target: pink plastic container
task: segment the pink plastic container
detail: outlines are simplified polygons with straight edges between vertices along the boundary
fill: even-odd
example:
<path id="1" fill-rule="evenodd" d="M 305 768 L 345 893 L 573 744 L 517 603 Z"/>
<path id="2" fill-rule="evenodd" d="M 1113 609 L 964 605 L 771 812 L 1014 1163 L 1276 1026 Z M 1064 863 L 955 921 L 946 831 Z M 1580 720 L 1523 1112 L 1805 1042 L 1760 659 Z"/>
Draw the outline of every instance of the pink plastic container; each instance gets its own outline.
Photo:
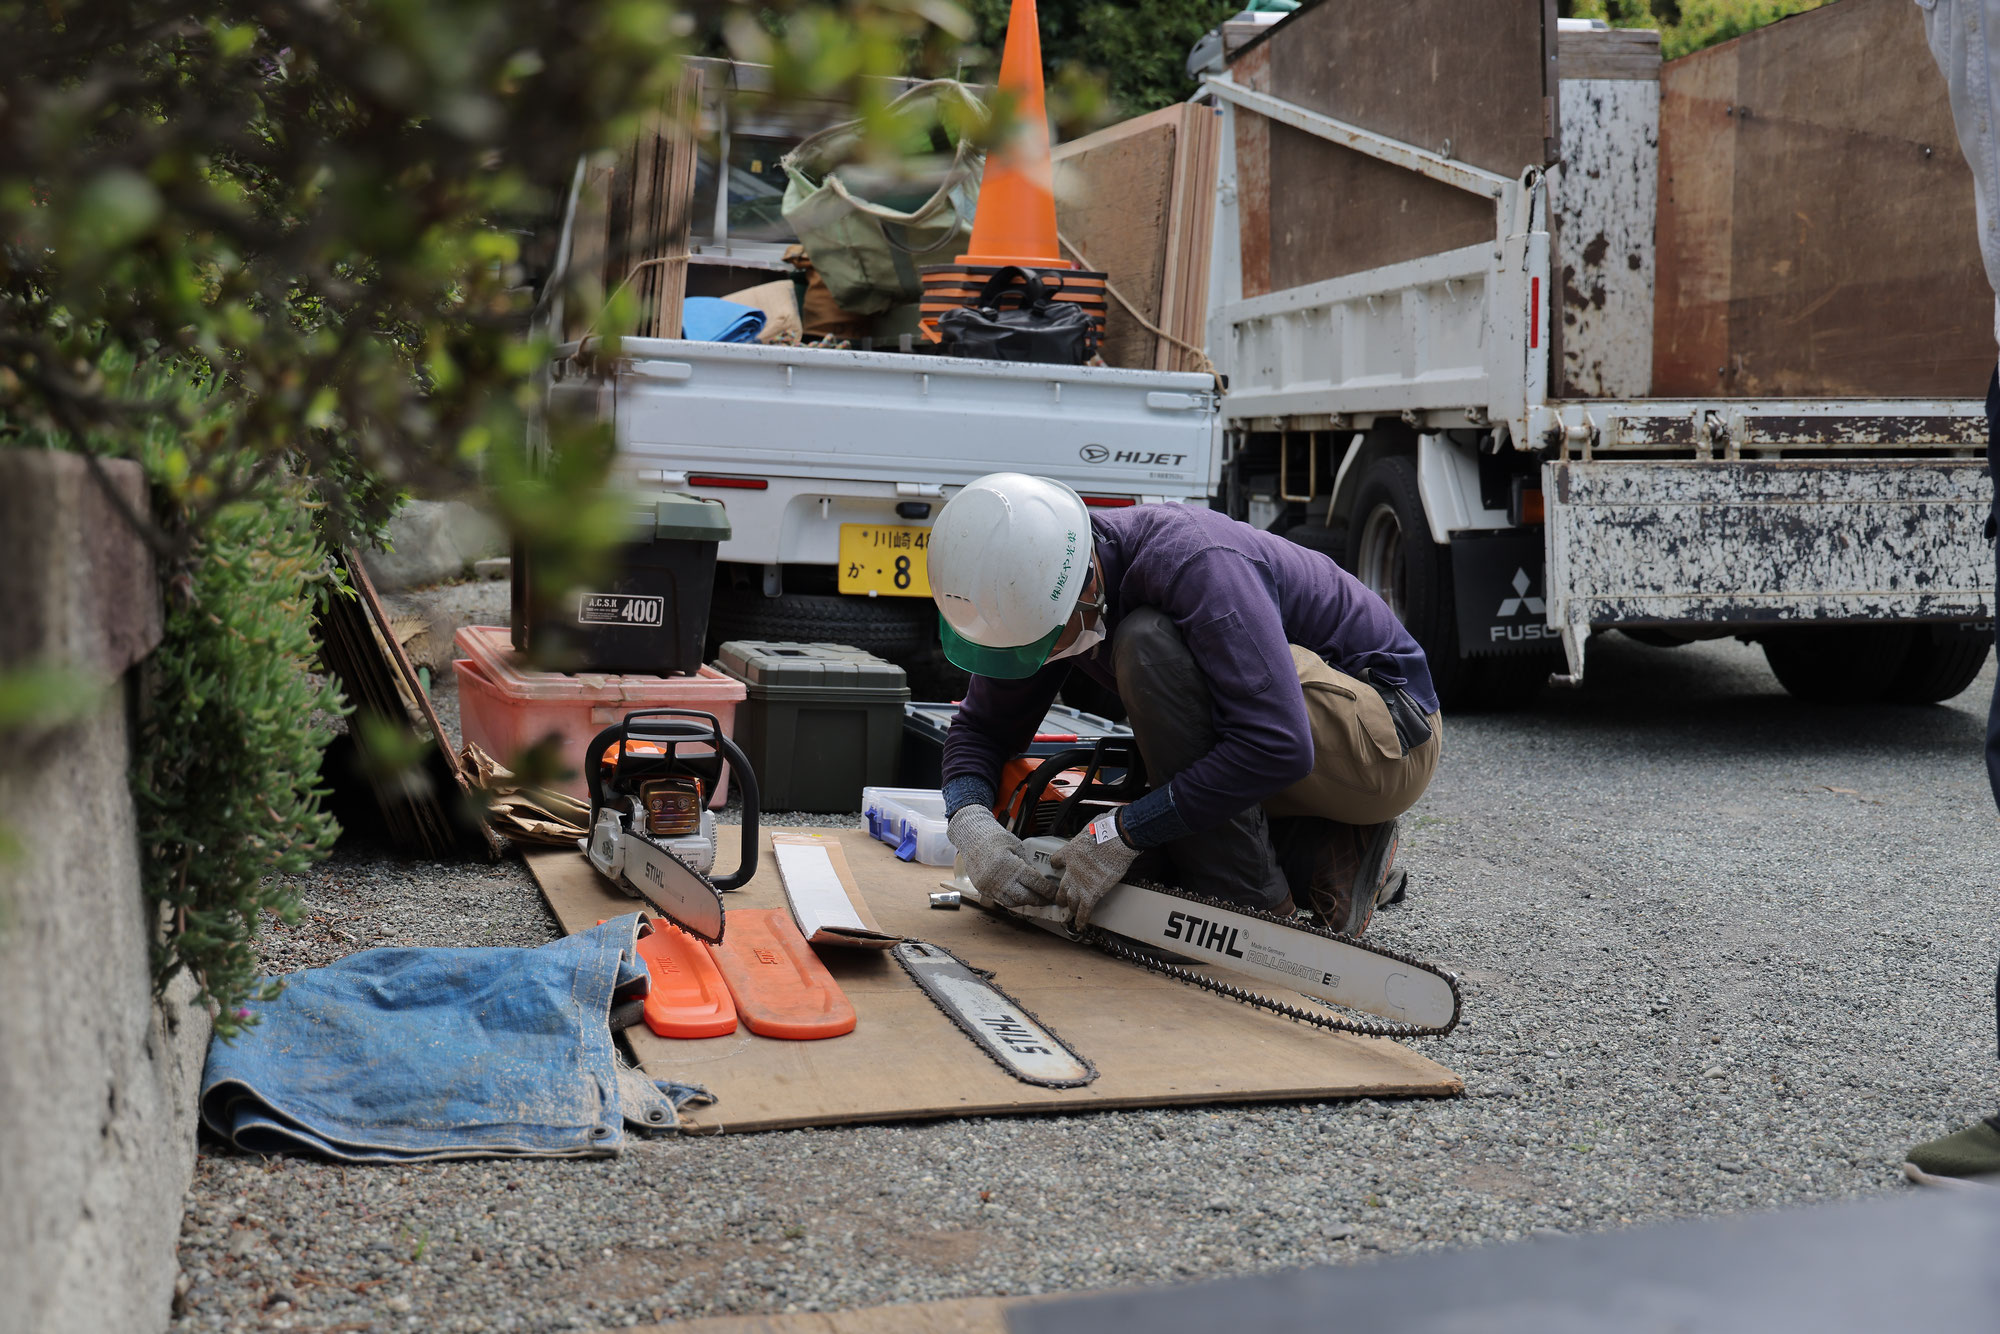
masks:
<path id="1" fill-rule="evenodd" d="M 461 656 L 454 661 L 464 741 L 478 746 L 504 764 L 511 755 L 553 734 L 566 762 L 577 770 L 575 778 L 557 786 L 580 799 L 589 796 L 583 772 L 585 746 L 603 729 L 637 708 L 691 708 L 715 715 L 726 735 L 733 737 L 736 708 L 747 697 L 744 684 L 704 664 L 696 676 L 609 675 L 594 673 L 562 674 L 527 670 L 519 664 L 506 627 L 473 626 L 459 629 L 454 640 Z M 726 768 L 709 805 L 718 809 L 726 802 L 730 781 Z M 689 746 L 683 754 L 710 754 L 710 748 Z"/>

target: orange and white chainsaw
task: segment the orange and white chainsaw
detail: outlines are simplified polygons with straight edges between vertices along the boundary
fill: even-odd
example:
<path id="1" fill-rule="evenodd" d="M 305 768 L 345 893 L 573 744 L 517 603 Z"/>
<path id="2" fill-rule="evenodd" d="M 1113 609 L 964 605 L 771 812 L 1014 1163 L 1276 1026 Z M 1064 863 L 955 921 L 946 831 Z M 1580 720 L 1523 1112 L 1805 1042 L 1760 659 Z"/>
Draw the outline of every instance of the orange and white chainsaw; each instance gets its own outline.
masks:
<path id="1" fill-rule="evenodd" d="M 636 710 L 598 734 L 587 747 L 583 763 L 590 796 L 590 828 L 578 846 L 596 869 L 688 933 L 711 944 L 721 944 L 724 928 L 722 892 L 740 887 L 755 874 L 758 856 L 758 791 L 752 766 L 713 715 L 691 709 Z M 731 876 L 711 880 L 716 844 L 714 817 L 706 808 L 706 797 L 720 777 L 726 759 L 742 799 L 741 864 Z M 683 745 L 706 748 L 707 754 L 681 754 Z"/>
<path id="2" fill-rule="evenodd" d="M 1131 877 L 1111 888 L 1093 909 L 1087 930 L 1073 931 L 1068 910 L 1053 904 L 1014 909 L 986 902 L 960 868 L 955 869 L 953 885 L 965 900 L 992 912 L 1036 925 L 1170 977 L 1323 1028 L 1390 1037 L 1438 1036 L 1452 1031 L 1459 1019 L 1461 995 L 1453 974 L 1394 949 L 1325 929 L 1301 917 L 1285 917 Z M 1146 791 L 1142 760 L 1130 738 L 1104 738 L 1093 746 L 1052 755 L 1010 788 L 1003 806 L 1013 828 L 1053 884 L 1058 878 L 1048 859 L 1103 811 L 1135 799 Z M 1311 1004 L 1265 994 L 1259 987 L 1297 993 Z M 1334 1005 L 1376 1017 L 1362 1020 L 1335 1013 Z"/>

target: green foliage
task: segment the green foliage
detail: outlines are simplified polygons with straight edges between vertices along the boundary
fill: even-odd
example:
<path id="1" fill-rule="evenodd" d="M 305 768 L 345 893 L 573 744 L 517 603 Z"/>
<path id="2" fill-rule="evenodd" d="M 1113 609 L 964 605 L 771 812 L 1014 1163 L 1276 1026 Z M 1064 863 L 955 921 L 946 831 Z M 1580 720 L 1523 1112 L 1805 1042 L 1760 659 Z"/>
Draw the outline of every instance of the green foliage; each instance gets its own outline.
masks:
<path id="1" fill-rule="evenodd" d="M 102 437 L 120 454 L 161 415 L 183 426 L 186 523 L 150 534 L 163 553 L 185 554 L 209 517 L 287 466 L 312 483 L 336 540 L 385 516 L 402 488 L 461 485 L 491 443 L 519 433 L 539 350 L 520 338 L 526 306 L 515 220 L 545 216 L 577 156 L 631 130 L 634 110 L 662 91 L 678 41 L 676 8 L 663 0 L 357 0 L 283 6 L 248 0 L 1 1 L 0 87 L 8 89 L 9 127 L 0 148 L 0 341 L 10 373 L 0 378 L 0 413 L 14 427 Z M 234 409 L 197 434 L 174 402 L 123 398 L 104 383 L 98 362 L 111 351 L 205 367 Z"/>
<path id="2" fill-rule="evenodd" d="M 1615 27 L 1656 29 L 1660 32 L 1663 58 L 1670 60 L 1750 32 L 1796 13 L 1818 8 L 1825 0 L 1566 0 L 1561 9 L 1565 16 L 1604 19 Z"/>
<path id="3" fill-rule="evenodd" d="M 229 1034 L 256 984 L 252 943 L 259 912 L 293 910 L 265 878 L 302 869 L 334 834 L 315 789 L 324 718 L 342 707 L 330 687 L 310 678 L 312 599 L 328 594 L 322 546 L 369 539 L 405 493 L 487 484 L 495 506 L 554 576 L 588 565 L 620 532 L 602 496 L 612 451 L 601 423 L 552 419 L 531 452 L 528 429 L 552 346 L 529 329 L 562 198 L 579 158 L 625 143 L 671 88 L 697 5 L 661 0 L 0 0 L 0 442 L 142 459 L 154 484 L 152 513 L 127 515 L 158 556 L 167 599 L 166 640 L 149 664 L 135 772 L 149 891 L 171 910 L 156 977 L 193 972 Z M 732 21 L 725 28 L 775 65 L 781 92 L 871 104 L 867 77 L 910 55 L 931 60 L 968 28 L 951 0 L 850 0 L 837 6 L 781 5 L 792 20 L 781 43 Z M 20 697 L 46 717 L 56 702 L 21 687 Z"/>
<path id="4" fill-rule="evenodd" d="M 1079 74 L 1101 77 L 1117 117 L 1135 116 L 1188 98 L 1196 84 L 1185 75 L 1185 63 L 1194 44 L 1210 29 L 1247 6 L 1240 0 L 1150 0 L 1140 5 L 1114 0 L 1040 0 L 1038 14 L 1044 63 L 1057 79 L 1074 85 Z M 974 20 L 980 43 L 990 51 L 991 69 L 980 72 L 988 77 L 997 67 L 1010 10 L 1009 0 L 969 0 L 967 7 Z M 1052 110 L 1074 97 L 1061 98 L 1051 89 Z"/>
<path id="5" fill-rule="evenodd" d="M 137 739 L 133 789 L 139 812 L 146 891 L 169 910 L 169 928 L 155 950 L 155 983 L 162 987 L 183 968 L 191 971 L 216 1009 L 216 1032 L 227 1039 L 242 1026 L 244 1000 L 266 998 L 275 989 L 259 983 L 254 939 L 263 910 L 295 921 L 297 900 L 275 877 L 299 873 L 325 853 L 339 829 L 321 807 L 315 779 L 331 721 L 344 707 L 332 680 L 312 676 L 316 653 L 311 630 L 316 595 L 324 590 L 326 564 L 297 482 L 276 478 L 258 491 L 213 513 L 205 526 L 187 597 L 169 602 L 163 643 L 148 663 L 150 694 Z"/>

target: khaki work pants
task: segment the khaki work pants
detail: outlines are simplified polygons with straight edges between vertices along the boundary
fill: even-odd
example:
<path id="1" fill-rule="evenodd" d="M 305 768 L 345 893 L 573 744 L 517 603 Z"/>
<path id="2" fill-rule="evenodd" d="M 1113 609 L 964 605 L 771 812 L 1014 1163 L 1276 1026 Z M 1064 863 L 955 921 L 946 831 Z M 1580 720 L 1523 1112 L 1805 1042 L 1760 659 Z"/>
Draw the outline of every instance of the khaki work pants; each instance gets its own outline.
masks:
<path id="1" fill-rule="evenodd" d="M 1359 825 L 1376 824 L 1397 817 L 1417 802 L 1435 774 L 1442 743 L 1441 713 L 1433 712 L 1428 718 L 1432 735 L 1405 755 L 1386 703 L 1372 685 L 1332 668 L 1308 648 L 1289 646 L 1304 696 L 1314 743 L 1315 767 L 1306 778 L 1263 802 L 1266 813 L 1274 817 L 1316 816 Z"/>
<path id="2" fill-rule="evenodd" d="M 1432 738 L 1404 756 L 1388 708 L 1373 687 L 1330 667 L 1308 649 L 1291 647 L 1304 695 L 1315 748 L 1315 768 L 1305 779 L 1215 827 L 1148 852 L 1134 868 L 1139 874 L 1259 908 L 1276 908 L 1293 893 L 1281 866 L 1322 833 L 1316 819 L 1371 825 L 1397 816 L 1416 802 L 1432 779 L 1441 749 L 1441 718 L 1431 714 Z M 1213 749 L 1218 740 L 1209 685 L 1170 618 L 1154 609 L 1141 607 L 1124 617 L 1113 636 L 1112 656 L 1118 691 L 1152 782 L 1164 782 Z"/>

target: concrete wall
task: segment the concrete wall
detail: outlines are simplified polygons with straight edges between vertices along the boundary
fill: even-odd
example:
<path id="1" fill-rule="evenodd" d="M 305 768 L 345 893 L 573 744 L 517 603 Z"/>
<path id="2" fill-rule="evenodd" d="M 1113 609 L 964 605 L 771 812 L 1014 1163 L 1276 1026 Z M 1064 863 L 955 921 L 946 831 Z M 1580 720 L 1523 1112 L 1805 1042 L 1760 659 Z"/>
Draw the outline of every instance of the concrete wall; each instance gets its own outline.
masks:
<path id="1" fill-rule="evenodd" d="M 12 861 L 0 861 L 0 1328 L 22 1334 L 156 1330 L 167 1324 L 177 1270 L 175 1247 L 194 1155 L 195 1095 L 208 1040 L 208 1016 L 188 1004 L 189 986 L 156 1007 L 149 992 L 149 915 L 141 897 L 134 811 L 127 787 L 130 711 L 138 662 L 160 639 L 160 610 L 151 560 L 76 456 L 0 449 L 0 670 L 53 663 L 109 684 L 101 707 L 88 719 L 37 733 L 0 734 L 0 821 L 21 848 Z M 135 464 L 112 463 L 116 483 L 140 513 L 146 509 L 144 482 Z"/>

